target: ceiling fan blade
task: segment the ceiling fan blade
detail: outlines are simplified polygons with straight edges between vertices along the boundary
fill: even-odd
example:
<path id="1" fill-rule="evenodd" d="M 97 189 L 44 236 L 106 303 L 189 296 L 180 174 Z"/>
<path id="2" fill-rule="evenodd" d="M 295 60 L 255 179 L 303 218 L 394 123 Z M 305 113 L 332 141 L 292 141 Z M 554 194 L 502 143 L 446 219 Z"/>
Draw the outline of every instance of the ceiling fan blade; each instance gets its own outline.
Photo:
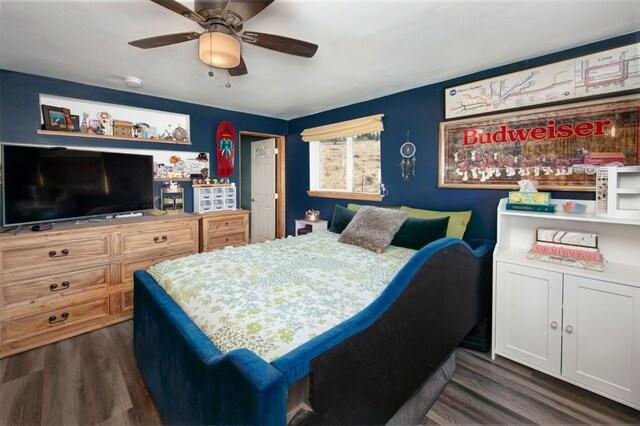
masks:
<path id="1" fill-rule="evenodd" d="M 275 0 L 229 0 L 227 5 L 223 14 L 223 18 L 228 21 L 229 19 L 228 15 L 231 14 L 240 18 L 240 22 L 230 22 L 235 27 L 236 27 L 259 13 L 272 3 Z"/>
<path id="2" fill-rule="evenodd" d="M 197 13 L 188 8 L 180 3 L 174 0 L 151 0 L 151 1 L 168 9 L 195 22 L 200 23 L 205 23 L 207 20 Z"/>
<path id="3" fill-rule="evenodd" d="M 171 34 L 153 37 L 132 41 L 128 43 L 133 46 L 144 49 L 159 47 L 188 41 L 198 39 L 200 36 L 200 34 L 195 32 L 187 32 L 181 33 Z"/>
<path id="4" fill-rule="evenodd" d="M 232 76 L 239 76 L 246 75 L 248 72 L 246 65 L 241 55 L 240 59 L 240 63 L 237 67 L 228 69 L 229 75 Z"/>
<path id="5" fill-rule="evenodd" d="M 314 56 L 318 48 L 318 45 L 300 40 L 290 38 L 276 35 L 254 32 L 245 31 L 241 37 L 244 42 L 265 48 L 289 54 L 310 58 Z"/>

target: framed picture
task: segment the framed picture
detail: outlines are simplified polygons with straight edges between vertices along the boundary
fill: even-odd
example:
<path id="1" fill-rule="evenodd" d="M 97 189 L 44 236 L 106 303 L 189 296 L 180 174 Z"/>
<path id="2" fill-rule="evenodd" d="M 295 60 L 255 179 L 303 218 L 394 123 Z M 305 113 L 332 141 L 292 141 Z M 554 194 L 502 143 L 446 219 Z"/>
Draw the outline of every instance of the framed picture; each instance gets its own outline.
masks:
<path id="1" fill-rule="evenodd" d="M 440 126 L 439 161 L 439 187 L 448 188 L 518 189 L 517 181 L 526 179 L 537 181 L 539 190 L 579 191 L 594 191 L 598 166 L 631 166 L 640 164 L 640 94 L 610 99 L 487 116 L 469 119 L 442 122 Z"/>
<path id="2" fill-rule="evenodd" d="M 68 126 L 70 131 L 79 132 L 80 130 L 80 120 L 78 115 L 70 115 L 71 120 L 72 122 L 72 126 Z"/>
<path id="3" fill-rule="evenodd" d="M 637 58 L 640 52 L 640 43 L 635 43 L 555 63 L 448 88 L 445 89 L 445 118 L 449 119 L 475 115 L 492 113 L 530 106 L 608 94 L 616 92 L 636 90 L 640 89 L 640 77 L 633 71 L 632 58 Z"/>
<path id="4" fill-rule="evenodd" d="M 67 125 L 65 113 L 63 109 L 57 107 L 46 105 L 42 105 L 42 109 L 44 125 L 44 130 L 61 130 L 66 131 L 68 130 Z"/>

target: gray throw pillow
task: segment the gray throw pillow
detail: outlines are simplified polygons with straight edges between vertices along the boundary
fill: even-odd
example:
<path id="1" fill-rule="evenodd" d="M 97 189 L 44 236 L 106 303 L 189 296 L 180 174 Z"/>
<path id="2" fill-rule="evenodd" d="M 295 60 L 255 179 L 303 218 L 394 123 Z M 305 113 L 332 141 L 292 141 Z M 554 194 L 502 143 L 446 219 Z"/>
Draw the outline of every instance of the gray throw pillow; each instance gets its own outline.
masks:
<path id="1" fill-rule="evenodd" d="M 337 241 L 358 246 L 378 253 L 382 253 L 390 243 L 399 229 L 407 218 L 406 212 L 369 206 L 365 206 L 360 209 L 344 230 Z"/>

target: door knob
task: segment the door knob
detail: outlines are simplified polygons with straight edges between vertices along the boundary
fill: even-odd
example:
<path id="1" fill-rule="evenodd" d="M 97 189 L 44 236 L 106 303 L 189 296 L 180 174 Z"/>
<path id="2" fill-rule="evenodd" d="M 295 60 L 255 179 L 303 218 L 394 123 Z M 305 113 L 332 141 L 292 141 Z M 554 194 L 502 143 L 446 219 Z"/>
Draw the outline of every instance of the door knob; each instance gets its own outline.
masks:
<path id="1" fill-rule="evenodd" d="M 572 333 L 574 330 L 572 326 L 571 325 L 567 325 L 565 328 L 565 329 L 567 332 L 568 333 Z"/>
<path id="2" fill-rule="evenodd" d="M 550 325 L 551 325 L 551 328 L 556 329 L 558 326 L 558 322 L 556 321 L 552 321 Z"/>

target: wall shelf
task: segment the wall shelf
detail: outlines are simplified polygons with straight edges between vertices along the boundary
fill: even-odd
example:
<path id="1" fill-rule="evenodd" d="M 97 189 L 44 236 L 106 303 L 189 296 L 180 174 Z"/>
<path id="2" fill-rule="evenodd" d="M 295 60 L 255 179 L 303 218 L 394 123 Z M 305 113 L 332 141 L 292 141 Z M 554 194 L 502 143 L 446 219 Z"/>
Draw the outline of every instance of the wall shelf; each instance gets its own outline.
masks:
<path id="1" fill-rule="evenodd" d="M 172 178 L 166 177 L 168 178 L 154 178 L 154 182 L 166 182 L 170 181 L 183 182 L 190 182 L 193 180 L 190 178 Z"/>
<path id="2" fill-rule="evenodd" d="M 180 141 L 174 140 L 167 140 L 155 138 L 141 138 L 120 136 L 92 134 L 86 133 L 61 131 L 43 130 L 38 130 L 37 133 L 43 135 L 50 135 L 68 137 L 75 137 L 99 139 L 122 140 L 141 142 L 161 143 L 168 144 L 191 145 L 191 141 L 189 140 Z"/>

